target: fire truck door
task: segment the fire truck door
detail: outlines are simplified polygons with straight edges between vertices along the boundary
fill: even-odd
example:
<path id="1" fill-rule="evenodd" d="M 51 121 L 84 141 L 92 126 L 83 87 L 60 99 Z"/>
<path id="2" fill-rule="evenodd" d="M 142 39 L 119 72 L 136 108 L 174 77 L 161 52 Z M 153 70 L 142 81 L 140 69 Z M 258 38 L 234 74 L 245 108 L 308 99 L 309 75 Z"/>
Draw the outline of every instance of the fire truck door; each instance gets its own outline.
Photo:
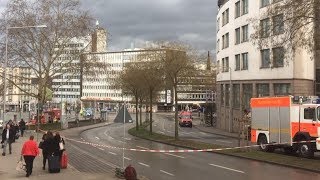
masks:
<path id="1" fill-rule="evenodd" d="M 309 133 L 311 137 L 318 137 L 318 126 L 319 126 L 315 109 L 315 107 L 304 107 L 303 110 L 303 119 L 301 119 L 300 124 L 300 131 L 304 132 Z M 318 112 L 318 109 L 317 110 Z"/>
<path id="2" fill-rule="evenodd" d="M 290 111 L 289 107 L 272 107 L 274 108 L 270 108 L 270 131 L 269 129 L 270 135 L 270 142 L 273 143 L 279 143 L 290 142 L 290 137 L 291 139 L 290 132 L 290 114 L 289 116 Z"/>

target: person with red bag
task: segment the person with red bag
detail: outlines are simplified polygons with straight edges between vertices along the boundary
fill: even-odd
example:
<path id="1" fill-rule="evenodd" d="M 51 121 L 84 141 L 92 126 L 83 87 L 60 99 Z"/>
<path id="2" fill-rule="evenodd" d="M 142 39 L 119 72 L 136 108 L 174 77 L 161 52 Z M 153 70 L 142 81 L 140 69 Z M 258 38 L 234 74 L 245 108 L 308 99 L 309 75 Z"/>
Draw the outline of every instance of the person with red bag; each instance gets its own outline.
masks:
<path id="1" fill-rule="evenodd" d="M 38 145 L 37 144 L 34 140 L 34 136 L 32 135 L 31 135 L 28 141 L 25 142 L 21 151 L 21 154 L 22 156 L 23 154 L 26 165 L 26 173 L 27 171 L 26 177 L 29 177 L 32 173 L 33 166 L 33 162 L 35 158 L 39 153 Z"/>

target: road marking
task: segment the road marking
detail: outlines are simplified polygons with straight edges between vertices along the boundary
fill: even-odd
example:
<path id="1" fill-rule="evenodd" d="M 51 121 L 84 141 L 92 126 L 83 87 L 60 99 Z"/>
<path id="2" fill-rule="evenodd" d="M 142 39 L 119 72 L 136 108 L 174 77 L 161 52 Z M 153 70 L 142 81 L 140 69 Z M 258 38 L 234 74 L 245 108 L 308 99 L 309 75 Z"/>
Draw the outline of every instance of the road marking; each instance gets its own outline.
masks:
<path id="1" fill-rule="evenodd" d="M 245 172 L 238 170 L 226 167 L 214 164 L 209 164 L 209 165 L 220 168 L 232 171 L 240 173 L 245 174 Z"/>
<path id="2" fill-rule="evenodd" d="M 173 154 L 169 153 L 163 153 L 167 155 L 176 157 L 184 159 L 185 157 Z"/>
<path id="3" fill-rule="evenodd" d="M 142 149 L 149 150 L 149 148 L 147 148 L 140 146 L 135 146 Z"/>
<path id="4" fill-rule="evenodd" d="M 110 152 L 108 152 L 110 153 L 108 154 L 117 155 L 116 153 Z"/>
<path id="5" fill-rule="evenodd" d="M 163 170 L 160 170 L 160 172 L 164 173 L 171 176 L 174 176 L 174 174 L 167 172 Z"/>
<path id="6" fill-rule="evenodd" d="M 172 131 L 168 131 L 167 129 L 167 132 L 172 133 Z"/>
<path id="7" fill-rule="evenodd" d="M 127 157 L 124 157 L 124 159 L 126 159 L 130 161 L 131 159 Z"/>
<path id="8" fill-rule="evenodd" d="M 222 140 L 215 140 L 218 142 L 228 143 L 231 144 L 233 142 Z"/>
<path id="9" fill-rule="evenodd" d="M 209 135 L 207 133 L 201 132 L 199 133 L 203 135 Z"/>
<path id="10" fill-rule="evenodd" d="M 160 134 L 166 134 L 162 131 L 159 131 Z"/>
<path id="11" fill-rule="evenodd" d="M 123 138 L 126 140 L 130 141 L 132 139 L 130 138 Z"/>
<path id="12" fill-rule="evenodd" d="M 101 138 L 98 137 L 94 137 L 99 140 Z"/>
<path id="13" fill-rule="evenodd" d="M 139 162 L 137 163 L 143 166 L 150 167 L 149 165 Z"/>
<path id="14" fill-rule="evenodd" d="M 97 148 L 99 149 L 103 151 L 105 150 L 102 148 Z"/>

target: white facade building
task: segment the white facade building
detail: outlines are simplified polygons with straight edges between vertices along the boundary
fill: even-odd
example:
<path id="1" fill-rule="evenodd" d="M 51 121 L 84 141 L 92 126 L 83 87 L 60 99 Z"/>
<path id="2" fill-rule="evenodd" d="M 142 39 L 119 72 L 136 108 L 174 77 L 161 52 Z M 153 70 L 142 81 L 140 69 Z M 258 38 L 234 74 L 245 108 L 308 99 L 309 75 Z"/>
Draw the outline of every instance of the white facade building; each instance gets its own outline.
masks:
<path id="1" fill-rule="evenodd" d="M 219 72 L 217 76 L 217 102 L 218 128 L 224 129 L 231 132 L 238 131 L 238 123 L 242 116 L 243 109 L 250 109 L 250 99 L 253 97 L 272 96 L 295 95 L 314 95 L 315 67 L 315 62 L 313 61 L 314 53 L 311 53 L 304 49 L 296 49 L 295 54 L 289 51 L 290 47 L 276 47 L 269 45 L 264 46 L 260 49 L 251 42 L 250 36 L 255 30 L 251 19 L 261 17 L 260 26 L 267 29 L 272 27 L 272 34 L 265 34 L 268 36 L 282 36 L 285 24 L 283 23 L 283 15 L 276 16 L 263 19 L 262 14 L 265 10 L 266 6 L 270 6 L 274 3 L 282 3 L 277 0 L 219 0 L 219 10 L 217 16 L 217 63 Z M 278 27 L 273 27 L 276 17 L 280 23 Z"/>

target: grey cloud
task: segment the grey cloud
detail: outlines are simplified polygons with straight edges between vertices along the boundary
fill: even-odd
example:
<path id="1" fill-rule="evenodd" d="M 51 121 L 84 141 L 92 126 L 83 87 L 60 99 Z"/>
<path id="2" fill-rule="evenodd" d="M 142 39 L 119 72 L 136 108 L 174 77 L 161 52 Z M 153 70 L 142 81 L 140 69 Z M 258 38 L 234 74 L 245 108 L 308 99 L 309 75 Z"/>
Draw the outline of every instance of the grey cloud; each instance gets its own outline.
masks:
<path id="1" fill-rule="evenodd" d="M 89 9 L 97 19 L 99 19 L 101 26 L 106 27 L 111 35 L 111 41 L 109 44 L 109 49 L 114 50 L 119 50 L 130 47 L 130 43 L 140 44 L 144 41 L 165 40 L 178 40 L 188 42 L 200 50 L 209 50 L 214 51 L 216 42 L 215 37 L 216 28 L 215 26 L 216 22 L 217 4 L 217 0 L 163 0 L 159 1 L 145 0 L 93 0 L 95 1 L 82 0 L 83 6 Z"/>

